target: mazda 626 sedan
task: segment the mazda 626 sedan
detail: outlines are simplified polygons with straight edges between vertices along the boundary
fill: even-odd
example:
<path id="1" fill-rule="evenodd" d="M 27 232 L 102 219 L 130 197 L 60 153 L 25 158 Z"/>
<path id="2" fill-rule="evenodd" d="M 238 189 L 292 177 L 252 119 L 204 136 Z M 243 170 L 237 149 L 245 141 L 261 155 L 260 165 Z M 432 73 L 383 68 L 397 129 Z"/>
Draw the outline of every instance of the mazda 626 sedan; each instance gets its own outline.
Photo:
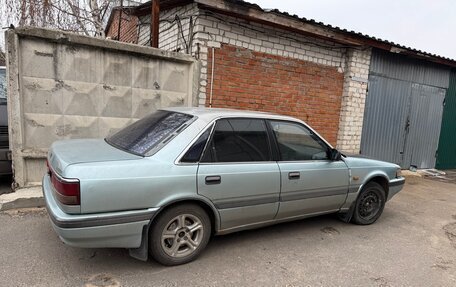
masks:
<path id="1" fill-rule="evenodd" d="M 92 248 L 109 247 L 128 248 L 131 256 L 145 261 L 149 255 L 163 265 L 176 265 L 194 260 L 203 250 L 212 236 L 328 213 L 339 213 L 343 220 L 363 225 L 374 223 L 382 213 L 385 203 L 401 190 L 405 182 L 398 165 L 369 159 L 343 156 L 303 121 L 291 117 L 255 112 L 216 109 L 184 108 L 170 108 L 157 111 L 104 139 L 65 140 L 53 143 L 48 155 L 48 171 L 43 180 L 43 189 L 47 207 L 53 227 L 63 242 L 71 246 Z"/>

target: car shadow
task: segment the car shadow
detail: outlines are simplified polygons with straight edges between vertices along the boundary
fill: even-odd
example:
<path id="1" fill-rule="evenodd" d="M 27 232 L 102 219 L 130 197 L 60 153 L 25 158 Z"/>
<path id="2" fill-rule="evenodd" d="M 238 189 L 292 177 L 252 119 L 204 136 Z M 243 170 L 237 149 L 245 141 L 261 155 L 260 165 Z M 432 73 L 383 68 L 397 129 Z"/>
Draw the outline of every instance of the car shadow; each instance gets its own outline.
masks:
<path id="1" fill-rule="evenodd" d="M 358 229 L 363 227 L 352 224 L 346 223 L 338 219 L 336 214 L 331 214 L 273 225 L 256 229 L 242 231 L 221 236 L 214 236 L 209 243 L 206 249 L 196 261 L 183 265 L 172 267 L 166 267 L 159 264 L 150 258 L 145 263 L 129 256 L 128 250 L 115 248 L 93 249 L 84 249 L 65 246 L 73 255 L 67 254 L 69 258 L 72 258 L 73 264 L 88 264 L 92 267 L 94 271 L 98 269 L 114 268 L 117 274 L 121 274 L 122 272 L 139 271 L 158 273 L 177 269 L 182 270 L 197 266 L 203 266 L 209 262 L 221 260 L 232 254 L 232 250 L 237 249 L 249 250 L 249 252 L 261 252 L 272 247 L 269 246 L 269 242 L 277 242 L 274 246 L 276 252 L 280 252 L 280 248 L 284 248 L 284 251 L 289 248 L 286 244 L 280 244 L 280 242 L 290 240 L 290 238 L 297 240 L 322 240 L 330 238 L 336 239 L 338 236 L 354 233 Z M 384 213 L 377 223 L 373 225 L 366 226 L 367 230 L 372 230 L 374 225 L 383 224 L 387 224 L 394 216 L 387 208 Z M 261 241 L 261 245 L 257 243 Z"/>
<path id="2" fill-rule="evenodd" d="M 347 224 L 338 219 L 336 214 L 328 214 L 330 215 L 325 215 L 288 222 L 281 223 L 260 228 L 242 231 L 220 236 L 214 236 L 207 249 L 219 248 L 223 245 L 223 247 L 230 248 L 231 245 L 243 244 L 247 244 L 259 238 L 266 240 L 281 240 L 281 238 L 286 238 L 295 237 L 298 235 L 304 235 L 308 233 L 319 232 L 323 229 L 327 228 L 332 229 L 337 231 L 343 225 L 347 225 Z"/>
<path id="3" fill-rule="evenodd" d="M 251 245 L 251 249 L 258 248 L 255 242 L 259 237 L 263 240 L 274 240 L 278 241 L 292 237 L 300 236 L 304 236 L 308 233 L 310 234 L 331 233 L 337 234 L 344 226 L 351 226 L 339 220 L 336 215 L 324 215 L 317 217 L 309 218 L 296 221 L 283 223 L 251 230 L 241 231 L 234 233 L 221 236 L 214 236 L 209 243 L 207 247 L 203 252 L 201 258 L 189 264 L 198 264 L 197 262 L 210 258 L 221 256 L 220 250 L 229 250 L 236 246 L 246 246 Z M 90 262 L 95 265 L 101 264 L 106 267 L 106 261 L 110 262 L 117 270 L 125 268 L 128 270 L 133 269 L 155 269 L 159 270 L 164 267 L 149 257 L 147 263 L 140 261 L 129 256 L 128 250 L 115 248 L 93 249 L 86 249 L 67 247 L 71 249 L 71 253 L 77 253 L 76 257 L 78 261 Z"/>

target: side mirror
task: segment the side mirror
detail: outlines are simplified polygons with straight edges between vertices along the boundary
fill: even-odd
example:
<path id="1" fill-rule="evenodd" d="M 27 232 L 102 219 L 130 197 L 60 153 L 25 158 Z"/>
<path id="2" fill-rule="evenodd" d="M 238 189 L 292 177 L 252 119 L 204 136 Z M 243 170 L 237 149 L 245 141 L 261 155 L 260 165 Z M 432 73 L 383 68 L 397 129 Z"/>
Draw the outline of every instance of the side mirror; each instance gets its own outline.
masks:
<path id="1" fill-rule="evenodd" d="M 336 149 L 331 149 L 330 152 L 330 160 L 334 161 L 338 161 L 341 160 L 342 156 L 340 152 Z"/>

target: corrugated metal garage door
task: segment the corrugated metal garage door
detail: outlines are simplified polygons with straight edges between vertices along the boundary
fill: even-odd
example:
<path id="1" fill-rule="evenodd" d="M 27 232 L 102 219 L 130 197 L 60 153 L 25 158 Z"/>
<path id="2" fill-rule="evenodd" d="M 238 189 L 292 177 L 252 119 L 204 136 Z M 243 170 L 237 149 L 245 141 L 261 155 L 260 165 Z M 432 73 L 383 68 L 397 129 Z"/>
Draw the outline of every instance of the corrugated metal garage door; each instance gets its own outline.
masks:
<path id="1" fill-rule="evenodd" d="M 436 153 L 438 146 L 445 95 L 446 90 L 441 88 L 432 87 L 418 84 L 412 84 L 411 97 L 410 96 L 411 104 L 408 116 L 410 123 L 406 131 L 406 140 L 403 158 L 401 166 L 406 167 L 414 166 L 420 168 L 434 168 L 436 159 Z"/>
<path id="2" fill-rule="evenodd" d="M 435 166 L 435 159 L 440 131 L 445 93 L 448 86 L 450 69 L 416 60 L 410 59 L 403 56 L 379 51 L 373 51 L 371 62 L 369 80 L 369 89 L 366 101 L 361 147 L 361 154 L 379 159 L 397 163 L 406 169 L 412 166 L 419 168 L 431 168 Z"/>

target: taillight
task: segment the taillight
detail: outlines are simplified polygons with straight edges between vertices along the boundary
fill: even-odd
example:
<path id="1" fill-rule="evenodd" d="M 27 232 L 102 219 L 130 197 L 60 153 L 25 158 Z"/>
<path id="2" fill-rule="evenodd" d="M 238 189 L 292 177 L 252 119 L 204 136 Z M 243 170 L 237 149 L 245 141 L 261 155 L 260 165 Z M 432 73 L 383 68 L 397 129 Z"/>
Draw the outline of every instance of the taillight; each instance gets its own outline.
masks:
<path id="1" fill-rule="evenodd" d="M 48 164 L 48 171 L 50 175 L 52 184 L 56 192 L 56 196 L 59 201 L 63 204 L 68 205 L 80 205 L 80 183 L 78 179 L 73 179 L 63 178 L 55 174 Z"/>
<path id="2" fill-rule="evenodd" d="M 50 161 L 46 160 L 47 172 L 47 174 L 51 175 L 51 171 L 49 162 Z"/>

